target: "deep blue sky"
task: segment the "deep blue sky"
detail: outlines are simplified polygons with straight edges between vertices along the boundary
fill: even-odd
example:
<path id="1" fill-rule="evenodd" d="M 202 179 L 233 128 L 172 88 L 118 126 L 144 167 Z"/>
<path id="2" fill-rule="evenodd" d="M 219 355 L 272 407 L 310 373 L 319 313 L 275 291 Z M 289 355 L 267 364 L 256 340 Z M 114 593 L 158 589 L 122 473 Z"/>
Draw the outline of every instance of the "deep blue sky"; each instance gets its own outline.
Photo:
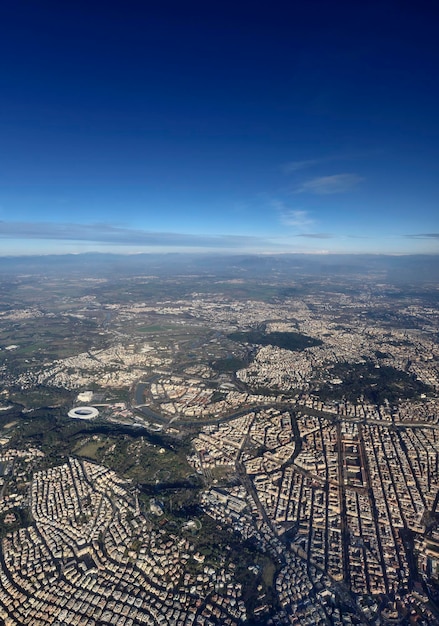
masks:
<path id="1" fill-rule="evenodd" d="M 198 250 L 306 252 L 439 252 L 439 10 L 434 2 L 342 2 L 323 0 L 255 2 L 127 1 L 111 2 L 2 0 L 0 14 L 0 255 L 42 252 Z"/>

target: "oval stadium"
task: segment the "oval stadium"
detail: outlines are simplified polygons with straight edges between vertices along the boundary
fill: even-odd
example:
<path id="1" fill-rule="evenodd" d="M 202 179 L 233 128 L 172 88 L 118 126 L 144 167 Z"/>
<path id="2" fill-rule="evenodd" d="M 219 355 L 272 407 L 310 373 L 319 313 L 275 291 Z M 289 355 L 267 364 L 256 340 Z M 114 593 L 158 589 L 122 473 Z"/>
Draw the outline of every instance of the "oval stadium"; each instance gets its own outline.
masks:
<path id="1" fill-rule="evenodd" d="M 68 412 L 68 417 L 77 419 L 90 420 L 98 416 L 100 412 L 96 408 L 89 406 L 80 406 L 72 409 Z"/>

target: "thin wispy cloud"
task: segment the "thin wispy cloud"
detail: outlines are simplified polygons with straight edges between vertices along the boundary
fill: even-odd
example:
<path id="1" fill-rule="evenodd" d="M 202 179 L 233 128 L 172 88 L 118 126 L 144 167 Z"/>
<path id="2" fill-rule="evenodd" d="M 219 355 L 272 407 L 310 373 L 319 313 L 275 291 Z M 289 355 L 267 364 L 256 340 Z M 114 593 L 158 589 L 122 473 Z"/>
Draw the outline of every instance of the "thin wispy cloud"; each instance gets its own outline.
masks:
<path id="1" fill-rule="evenodd" d="M 320 157 L 310 159 L 296 160 L 288 162 L 284 164 L 283 169 L 285 173 L 292 173 L 317 166 L 322 164 L 329 163 L 335 161 L 351 160 L 354 157 L 347 155 L 332 155 L 328 156 Z"/>
<path id="2" fill-rule="evenodd" d="M 300 229 L 308 228 L 310 226 L 314 224 L 314 220 L 310 216 L 308 212 L 303 210 L 283 210 L 281 216 L 281 220 L 284 225 Z"/>
<path id="3" fill-rule="evenodd" d="M 323 164 L 342 161 L 349 162 L 355 161 L 359 159 L 370 158 L 381 154 L 383 150 L 375 149 L 374 150 L 352 151 L 340 154 L 335 154 L 307 159 L 297 160 L 293 160 L 283 164 L 282 169 L 286 174 L 293 173 L 306 169 L 315 167 Z"/>
<path id="4" fill-rule="evenodd" d="M 333 234 L 327 233 L 301 233 L 295 236 L 300 237 L 314 239 L 331 239 L 335 237 Z"/>
<path id="5" fill-rule="evenodd" d="M 281 222 L 284 226 L 292 227 L 301 230 L 309 230 L 309 227 L 314 224 L 314 220 L 308 211 L 300 209 L 292 209 L 284 202 L 280 200 L 271 200 L 271 204 L 278 214 Z"/>
<path id="6" fill-rule="evenodd" d="M 329 159 L 309 159 L 305 160 L 292 161 L 284 164 L 283 169 L 285 173 L 291 173 L 302 170 L 307 168 L 312 167 L 328 160 Z"/>
<path id="7" fill-rule="evenodd" d="M 52 240 L 65 241 L 88 242 L 111 245 L 153 246 L 231 248 L 249 248 L 267 245 L 267 239 L 251 236 L 187 234 L 167 232 L 153 232 L 140 229 L 125 228 L 103 223 L 91 224 L 60 223 L 26 222 L 14 222 L 0 221 L 0 238 L 9 239 Z"/>
<path id="8" fill-rule="evenodd" d="M 345 193 L 351 190 L 363 180 L 361 176 L 351 173 L 343 173 L 327 176 L 315 177 L 304 182 L 296 189 L 296 193 L 308 193 L 320 195 L 325 195 Z"/>
<path id="9" fill-rule="evenodd" d="M 407 238 L 418 239 L 438 239 L 439 241 L 439 233 L 422 233 L 418 234 L 412 234 L 406 235 Z"/>

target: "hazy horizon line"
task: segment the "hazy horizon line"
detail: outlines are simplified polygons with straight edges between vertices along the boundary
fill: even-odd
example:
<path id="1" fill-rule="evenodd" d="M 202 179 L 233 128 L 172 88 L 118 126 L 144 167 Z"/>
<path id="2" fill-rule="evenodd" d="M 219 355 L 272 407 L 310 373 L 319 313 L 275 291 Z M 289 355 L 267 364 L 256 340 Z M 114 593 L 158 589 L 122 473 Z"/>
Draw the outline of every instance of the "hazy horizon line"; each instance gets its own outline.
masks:
<path id="1" fill-rule="evenodd" d="M 316 251 L 296 252 L 286 251 L 282 252 L 264 251 L 257 252 L 245 251 L 221 251 L 215 250 L 207 251 L 203 250 L 193 251 L 160 251 L 154 250 L 150 251 L 128 252 L 111 252 L 94 250 L 96 251 L 68 252 L 33 252 L 12 254 L 14 253 L 4 254 L 0 253 L 0 259 L 26 258 L 35 257 L 75 257 L 91 255 L 128 257 L 141 256 L 168 256 L 172 255 L 185 256 L 224 256 L 228 257 L 237 256 L 284 256 L 311 256 L 315 257 L 330 256 L 341 256 L 394 257 L 418 257 L 422 256 L 431 257 L 439 257 L 439 252 L 369 252 L 361 251 L 357 252 L 329 251 Z"/>

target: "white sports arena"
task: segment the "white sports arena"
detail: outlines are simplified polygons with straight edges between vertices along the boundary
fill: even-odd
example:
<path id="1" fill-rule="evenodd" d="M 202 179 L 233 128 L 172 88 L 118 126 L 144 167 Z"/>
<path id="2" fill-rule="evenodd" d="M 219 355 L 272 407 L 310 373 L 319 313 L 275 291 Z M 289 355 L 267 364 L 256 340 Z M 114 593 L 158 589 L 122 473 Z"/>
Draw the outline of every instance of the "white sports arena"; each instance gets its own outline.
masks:
<path id="1" fill-rule="evenodd" d="M 90 420 L 98 416 L 100 412 L 96 408 L 89 406 L 81 406 L 71 409 L 68 414 L 68 417 L 78 419 L 86 420 Z"/>

